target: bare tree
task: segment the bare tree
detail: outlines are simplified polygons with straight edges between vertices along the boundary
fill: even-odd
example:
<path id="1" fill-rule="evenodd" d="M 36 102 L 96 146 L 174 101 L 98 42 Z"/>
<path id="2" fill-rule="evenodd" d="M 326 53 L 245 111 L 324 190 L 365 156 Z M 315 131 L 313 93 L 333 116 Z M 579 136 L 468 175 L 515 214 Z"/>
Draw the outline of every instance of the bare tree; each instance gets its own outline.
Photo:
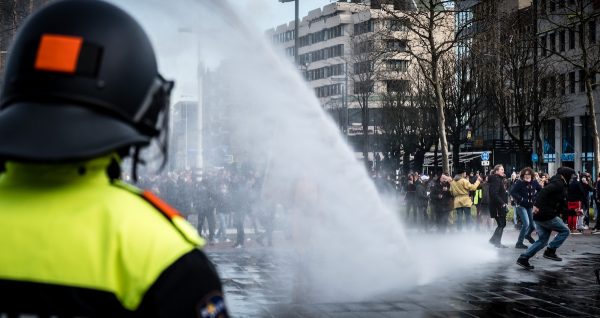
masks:
<path id="1" fill-rule="evenodd" d="M 417 0 L 413 1 L 391 1 L 395 6 L 382 6 L 382 9 L 394 19 L 405 24 L 409 39 L 408 44 L 408 51 L 422 73 L 433 89 L 437 114 L 437 127 L 440 140 L 442 156 L 442 167 L 445 172 L 450 172 L 449 162 L 448 145 L 446 131 L 446 116 L 445 112 L 446 104 L 443 93 L 441 68 L 446 56 L 454 54 L 457 41 L 461 36 L 466 25 L 456 27 L 454 21 L 455 12 L 452 8 L 453 1 L 445 0 Z M 396 10 L 401 6 L 403 10 Z"/>
<path id="2" fill-rule="evenodd" d="M 406 85 L 396 90 L 391 90 L 382 95 L 382 123 L 381 127 L 383 132 L 385 149 L 388 156 L 397 160 L 402 156 L 403 170 L 406 173 L 412 169 L 418 171 L 422 168 L 425 154 L 438 139 L 436 125 L 431 125 L 437 120 L 432 92 L 427 83 L 417 78 L 411 78 L 410 85 Z M 410 154 L 414 154 L 413 167 L 410 166 Z"/>
<path id="3" fill-rule="evenodd" d="M 475 85 L 478 75 L 475 71 L 476 65 L 472 52 L 463 43 L 461 53 L 455 60 L 454 56 L 448 55 L 441 67 L 441 82 L 444 99 L 446 102 L 446 128 L 449 140 L 452 146 L 453 162 L 453 168 L 458 169 L 460 162 L 460 146 L 468 142 L 470 138 L 466 133 L 468 129 L 476 130 L 481 126 L 482 122 L 477 120 L 479 117 L 483 108 L 481 101 L 481 92 L 477 90 Z"/>
<path id="4" fill-rule="evenodd" d="M 379 78 L 379 70 L 383 68 L 384 61 L 384 57 L 390 54 L 381 39 L 381 34 L 375 19 L 371 19 L 355 25 L 354 34 L 350 37 L 351 53 L 345 56 L 348 67 L 349 80 L 353 88 L 353 93 L 348 95 L 357 103 L 360 108 L 363 138 L 362 143 L 362 151 L 365 164 L 368 164 L 368 157 L 370 146 L 369 140 L 370 110 L 372 98 L 376 95 L 378 87 L 376 85 Z"/>
<path id="5" fill-rule="evenodd" d="M 587 102 L 587 110 L 591 118 L 592 131 L 594 150 L 594 167 L 596 171 L 600 171 L 600 141 L 597 122 L 597 114 L 593 92 L 596 74 L 600 72 L 600 42 L 597 37 L 597 26 L 596 21 L 600 7 L 600 1 L 594 0 L 576 0 L 562 1 L 552 0 L 544 1 L 534 0 L 534 6 L 539 7 L 540 31 L 546 32 L 541 37 L 540 46 L 542 55 L 547 55 L 580 72 L 579 82 L 584 85 Z M 550 45 L 545 44 L 546 34 L 551 37 L 550 30 L 555 38 L 558 33 L 559 45 L 550 41 Z M 569 38 L 568 47 L 575 50 L 567 50 L 562 46 L 567 34 Z"/>

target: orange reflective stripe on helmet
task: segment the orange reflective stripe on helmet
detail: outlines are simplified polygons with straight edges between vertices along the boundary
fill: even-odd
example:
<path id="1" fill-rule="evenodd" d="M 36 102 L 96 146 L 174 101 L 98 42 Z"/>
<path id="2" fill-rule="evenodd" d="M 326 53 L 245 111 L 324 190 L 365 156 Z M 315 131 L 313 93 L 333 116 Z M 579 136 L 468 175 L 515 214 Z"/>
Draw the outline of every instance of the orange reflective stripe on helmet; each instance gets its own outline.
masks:
<path id="1" fill-rule="evenodd" d="M 41 38 L 35 62 L 35 69 L 45 71 L 49 71 L 69 73 L 75 73 L 83 41 L 84 40 L 80 37 L 50 34 L 44 34 Z"/>

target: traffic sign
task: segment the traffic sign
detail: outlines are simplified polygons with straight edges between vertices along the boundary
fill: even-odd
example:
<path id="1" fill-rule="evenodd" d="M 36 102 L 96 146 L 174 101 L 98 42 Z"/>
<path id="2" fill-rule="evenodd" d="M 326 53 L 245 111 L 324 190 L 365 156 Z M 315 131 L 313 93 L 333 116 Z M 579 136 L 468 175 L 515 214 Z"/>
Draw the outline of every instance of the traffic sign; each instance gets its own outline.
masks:
<path id="1" fill-rule="evenodd" d="M 482 160 L 481 165 L 484 166 L 489 166 L 490 162 L 487 160 Z"/>
<path id="2" fill-rule="evenodd" d="M 482 152 L 481 155 L 481 160 L 484 161 L 488 161 L 489 159 L 489 152 Z"/>

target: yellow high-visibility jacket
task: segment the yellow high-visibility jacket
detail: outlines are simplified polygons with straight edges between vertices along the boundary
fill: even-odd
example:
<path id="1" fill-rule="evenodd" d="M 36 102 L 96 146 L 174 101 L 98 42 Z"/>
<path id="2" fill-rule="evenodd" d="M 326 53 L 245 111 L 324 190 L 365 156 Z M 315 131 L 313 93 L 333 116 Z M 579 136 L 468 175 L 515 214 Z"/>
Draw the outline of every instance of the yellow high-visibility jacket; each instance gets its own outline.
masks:
<path id="1" fill-rule="evenodd" d="M 105 171 L 112 158 L 107 156 L 81 163 L 65 164 L 39 164 L 6 162 L 6 172 L 0 175 L 0 314 L 7 312 L 16 312 L 35 315 L 76 317 L 202 317 L 198 312 L 207 308 L 225 311 L 220 282 L 214 268 L 199 249 L 204 243 L 195 230 L 176 212 L 151 194 L 109 179 Z M 191 301 L 177 297 L 192 293 Z"/>

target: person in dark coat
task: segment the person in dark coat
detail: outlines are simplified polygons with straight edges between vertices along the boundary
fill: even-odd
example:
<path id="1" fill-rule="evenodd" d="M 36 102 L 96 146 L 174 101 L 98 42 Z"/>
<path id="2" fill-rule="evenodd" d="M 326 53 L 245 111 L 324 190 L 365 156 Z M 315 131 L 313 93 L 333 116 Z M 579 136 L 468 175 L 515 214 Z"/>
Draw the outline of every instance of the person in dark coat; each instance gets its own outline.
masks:
<path id="1" fill-rule="evenodd" d="M 538 192 L 541 190 L 541 186 L 533 178 L 533 169 L 526 167 L 520 171 L 520 179 L 515 182 L 511 189 L 510 194 L 516 203 L 515 210 L 521 220 L 522 224 L 519 236 L 516 243 L 515 248 L 522 249 L 527 249 L 527 246 L 523 242 L 526 238 L 532 245 L 535 241 L 531 236 L 534 230 L 533 217 L 532 209 Z"/>
<path id="2" fill-rule="evenodd" d="M 427 211 L 428 207 L 429 194 L 427 192 L 428 188 L 427 181 L 428 183 L 428 178 L 425 174 L 422 178 L 417 178 L 415 182 L 416 186 L 416 204 L 418 217 L 416 218 L 421 220 L 420 226 L 426 229 L 429 223 Z"/>
<path id="3" fill-rule="evenodd" d="M 433 186 L 431 187 L 430 200 L 432 207 L 432 217 L 439 233 L 446 233 L 448 222 L 448 217 L 450 212 L 453 208 L 453 204 L 454 198 L 450 191 L 450 183 L 453 179 L 445 174 L 441 174 L 437 179 L 433 180 Z"/>
<path id="4" fill-rule="evenodd" d="M 598 211 L 600 211 L 600 174 L 599 172 L 595 185 L 594 190 L 594 202 L 595 206 L 594 211 L 595 211 L 594 216 L 596 222 L 593 231 L 592 229 L 592 234 L 596 235 L 600 234 L 600 221 L 599 223 L 600 217 Z"/>
<path id="5" fill-rule="evenodd" d="M 571 202 L 575 204 L 580 206 L 584 212 L 584 216 L 586 211 L 587 211 L 589 215 L 589 193 L 595 190 L 590 186 L 588 181 L 587 176 L 582 174 L 580 180 L 573 178 L 569 185 L 567 196 L 567 202 Z M 581 224 L 577 224 L 578 216 L 576 212 L 572 209 L 568 209 L 565 216 L 563 214 L 563 221 L 566 221 L 570 229 L 572 234 L 582 234 L 583 230 L 583 221 Z M 588 222 L 589 225 L 589 219 Z"/>
<path id="6" fill-rule="evenodd" d="M 414 224 L 417 224 L 417 219 L 418 211 L 416 203 L 416 184 L 415 179 L 418 178 L 409 173 L 406 188 L 405 205 L 406 203 L 406 221 L 410 223 L 410 218 L 411 212 L 414 213 Z"/>
<path id="7" fill-rule="evenodd" d="M 215 208 L 215 194 L 211 191 L 213 186 L 209 184 L 210 180 L 206 177 L 196 184 L 194 196 L 193 196 L 195 208 L 199 213 L 198 228 L 199 233 L 201 234 L 206 220 L 208 227 L 208 239 L 210 244 L 215 243 L 215 231 L 216 227 Z"/>
<path id="8" fill-rule="evenodd" d="M 501 165 L 496 165 L 493 170 L 491 175 L 488 178 L 490 201 L 489 207 L 490 211 L 490 217 L 495 219 L 497 223 L 497 227 L 489 241 L 493 245 L 498 248 L 507 248 L 501 242 L 503 231 L 506 225 L 506 219 L 508 199 L 508 194 L 504 182 L 505 178 L 504 167 Z"/>
<path id="9" fill-rule="evenodd" d="M 570 231 L 563 221 L 560 216 L 567 208 L 567 201 L 568 181 L 575 172 L 573 169 L 566 167 L 561 167 L 557 170 L 557 174 L 551 178 L 549 182 L 539 193 L 536 199 L 533 209 L 534 224 L 538 233 L 539 239 L 534 243 L 522 254 L 518 257 L 517 264 L 522 267 L 529 270 L 534 268 L 529 262 L 530 258 L 547 245 L 548 246 L 543 255 L 544 258 L 556 261 L 562 261 L 562 259 L 556 255 L 556 250 L 562 245 L 569 235 Z M 552 231 L 558 232 L 555 238 L 548 244 Z"/>

